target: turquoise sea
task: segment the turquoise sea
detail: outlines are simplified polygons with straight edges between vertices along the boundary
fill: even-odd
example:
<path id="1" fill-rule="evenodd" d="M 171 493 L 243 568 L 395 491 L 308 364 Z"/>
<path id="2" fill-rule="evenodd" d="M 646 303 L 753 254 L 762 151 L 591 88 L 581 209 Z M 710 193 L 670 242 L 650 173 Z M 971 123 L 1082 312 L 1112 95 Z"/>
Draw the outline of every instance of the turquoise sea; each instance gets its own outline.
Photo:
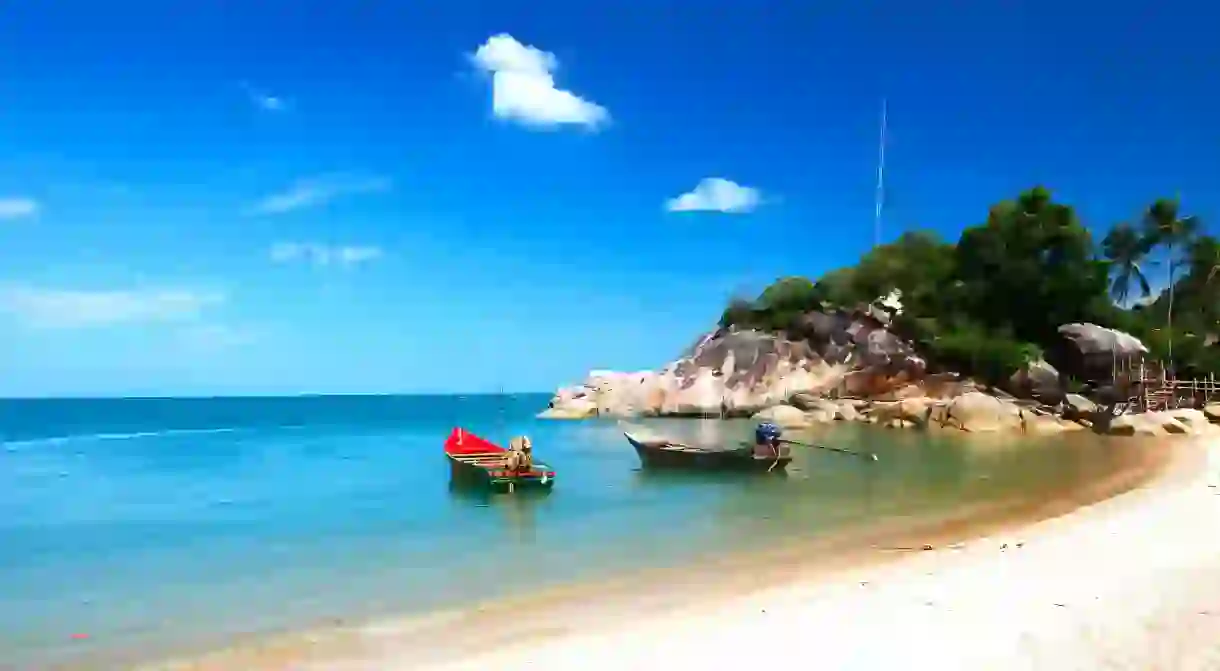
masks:
<path id="1" fill-rule="evenodd" d="M 637 458 L 612 421 L 543 421 L 532 418 L 548 401 L 547 395 L 514 395 L 0 401 L 0 669 L 122 668 L 125 663 L 222 645 L 234 637 L 310 627 L 329 622 L 412 612 L 500 596 L 538 584 L 571 581 L 630 569 L 679 563 L 697 554 L 759 548 L 774 539 L 824 534 L 908 516 L 935 515 L 969 502 L 1048 491 L 1114 471 L 1126 447 L 1094 438 L 978 447 L 937 434 L 837 424 L 820 431 L 823 443 L 879 453 L 875 464 L 828 452 L 801 451 L 788 477 L 659 476 L 639 471 Z M 502 443 L 520 432 L 532 436 L 537 455 L 558 470 L 557 488 L 548 496 L 483 497 L 451 491 L 440 444 L 455 424 Z M 748 422 L 653 420 L 651 426 L 696 440 L 738 440 L 749 434 Z M 507 587 L 502 571 L 509 564 L 537 579 Z"/>

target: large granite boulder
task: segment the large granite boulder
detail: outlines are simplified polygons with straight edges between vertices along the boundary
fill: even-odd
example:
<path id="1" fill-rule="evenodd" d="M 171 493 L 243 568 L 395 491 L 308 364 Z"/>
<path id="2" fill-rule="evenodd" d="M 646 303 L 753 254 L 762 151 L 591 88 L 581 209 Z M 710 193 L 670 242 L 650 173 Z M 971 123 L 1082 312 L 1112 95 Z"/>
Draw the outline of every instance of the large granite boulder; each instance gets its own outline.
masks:
<path id="1" fill-rule="evenodd" d="M 717 417 L 750 417 L 781 405 L 782 424 L 856 419 L 893 426 L 951 426 L 973 432 L 1020 430 L 1041 433 L 1075 430 L 1082 425 L 1025 411 L 999 391 L 984 392 L 952 373 L 928 374 L 926 363 L 908 342 L 889 329 L 890 315 L 902 313 L 898 295 L 850 310 L 831 309 L 806 313 L 795 320 L 789 333 L 782 335 L 732 328 L 717 328 L 702 335 L 677 359 L 659 370 L 633 372 L 593 371 L 582 384 L 559 390 L 540 417 L 561 418 L 655 416 Z M 1065 419 L 1092 422 L 1095 409 L 1087 399 L 1064 393 L 1059 370 L 1045 360 L 1037 360 L 1013 375 L 1006 386 L 1015 394 L 1062 408 Z M 1109 364 L 1114 357 L 1140 356 L 1147 349 L 1132 336 L 1091 324 L 1069 324 L 1060 328 L 1064 347 L 1080 357 Z M 843 397 L 872 400 L 869 406 L 831 400 Z M 1119 421 L 1118 432 L 1131 430 Z"/>
<path id="2" fill-rule="evenodd" d="M 596 403 L 590 400 L 580 399 L 572 399 L 558 406 L 551 406 L 538 415 L 539 418 L 550 419 L 587 419 L 598 415 L 598 409 Z"/>
<path id="3" fill-rule="evenodd" d="M 1205 435 L 1212 435 L 1220 432 L 1220 427 L 1212 424 L 1205 412 L 1194 409 L 1177 409 L 1171 410 L 1122 415 L 1112 418 L 1102 430 L 1110 435 L 1131 436 L 1161 436 L 1177 434 L 1196 436 Z"/>
<path id="4" fill-rule="evenodd" d="M 1058 404 L 1064 400 L 1065 392 L 1061 383 L 1059 371 L 1045 360 L 1039 359 L 1029 363 L 1010 377 L 1008 386 L 1009 390 L 1021 397 L 1033 398 L 1048 404 Z"/>
<path id="5" fill-rule="evenodd" d="M 950 402 L 944 421 L 947 425 L 954 426 L 968 432 L 993 432 L 1009 430 L 1023 430 L 1023 419 L 1021 409 L 1009 401 L 977 391 L 973 391 L 960 395 Z"/>
<path id="6" fill-rule="evenodd" d="M 820 396 L 836 393 L 862 397 L 882 394 L 911 385 L 923 377 L 927 366 L 910 345 L 884 327 L 880 307 L 869 310 L 812 312 L 798 320 L 796 334 L 780 335 L 737 329 L 716 329 L 698 338 L 683 356 L 660 370 L 631 373 L 596 371 L 578 386 L 559 390 L 543 417 L 591 416 L 646 416 L 745 417 L 786 401 L 799 392 Z M 590 402 L 597 410 L 588 412 Z"/>

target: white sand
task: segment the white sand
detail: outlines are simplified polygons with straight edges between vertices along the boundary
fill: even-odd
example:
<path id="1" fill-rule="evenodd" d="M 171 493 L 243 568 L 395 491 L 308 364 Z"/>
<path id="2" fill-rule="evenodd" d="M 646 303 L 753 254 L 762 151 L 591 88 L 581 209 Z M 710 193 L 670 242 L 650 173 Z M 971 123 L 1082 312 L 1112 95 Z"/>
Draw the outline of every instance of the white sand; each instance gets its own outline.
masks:
<path id="1" fill-rule="evenodd" d="M 407 650 L 384 650 L 388 658 L 350 666 L 385 671 L 426 668 L 430 671 L 544 669 L 568 671 L 656 669 L 740 669 L 761 664 L 803 663 L 825 669 L 889 669 L 924 665 L 941 670 L 1074 669 L 1220 669 L 1220 446 L 1209 446 L 1207 467 L 1185 477 L 1169 477 L 1159 484 L 1008 535 L 976 540 L 961 548 L 915 553 L 907 560 L 836 575 L 833 580 L 800 584 L 658 615 L 637 614 L 636 618 L 562 633 L 516 645 L 497 644 L 494 651 L 443 665 L 424 665 Z"/>

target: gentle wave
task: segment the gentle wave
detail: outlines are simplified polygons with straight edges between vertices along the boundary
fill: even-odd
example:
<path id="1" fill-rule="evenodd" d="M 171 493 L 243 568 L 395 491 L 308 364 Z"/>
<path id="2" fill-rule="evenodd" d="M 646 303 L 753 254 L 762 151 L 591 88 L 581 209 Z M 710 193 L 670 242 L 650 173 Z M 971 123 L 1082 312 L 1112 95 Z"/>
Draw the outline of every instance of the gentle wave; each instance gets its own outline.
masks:
<path id="1" fill-rule="evenodd" d="M 247 427 L 223 427 L 221 428 L 193 429 L 173 429 L 124 433 L 105 433 L 81 434 L 9 441 L 0 440 L 0 444 L 9 449 L 15 449 L 39 446 L 70 444 L 80 442 L 94 442 L 120 440 L 129 440 L 166 437 L 182 435 L 200 435 L 232 433 L 251 430 Z M 298 427 L 274 427 L 281 429 L 289 429 Z"/>

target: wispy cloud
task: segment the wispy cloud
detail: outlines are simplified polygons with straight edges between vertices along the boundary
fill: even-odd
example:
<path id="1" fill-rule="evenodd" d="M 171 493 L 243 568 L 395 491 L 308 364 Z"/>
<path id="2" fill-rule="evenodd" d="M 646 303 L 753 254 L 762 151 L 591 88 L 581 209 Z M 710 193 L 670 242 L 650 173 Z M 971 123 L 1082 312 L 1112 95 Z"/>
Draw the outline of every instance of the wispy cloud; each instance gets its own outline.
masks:
<path id="1" fill-rule="evenodd" d="M 30 198 L 20 197 L 0 197 L 0 219 L 16 219 L 34 216 L 40 210 L 40 206 L 38 202 Z"/>
<path id="2" fill-rule="evenodd" d="M 88 328 L 129 323 L 168 322 L 192 320 L 198 318 L 209 308 L 223 303 L 226 297 L 218 292 L 171 288 L 119 290 L 77 290 L 24 286 L 0 288 L 0 310 L 14 316 L 26 325 L 41 328 L 64 329 Z"/>
<path id="3" fill-rule="evenodd" d="M 757 189 L 743 186 L 727 179 L 712 177 L 701 180 L 692 191 L 666 201 L 665 208 L 671 212 L 708 211 L 737 214 L 752 212 L 761 202 L 761 192 Z"/>
<path id="4" fill-rule="evenodd" d="M 560 64 L 553 54 L 521 43 L 506 32 L 491 37 L 470 57 L 475 66 L 492 76 L 493 114 L 500 118 L 536 127 L 552 127 L 564 124 L 578 125 L 593 128 L 609 123 L 610 117 L 608 110 L 567 90 L 557 88 L 553 74 Z"/>
<path id="5" fill-rule="evenodd" d="M 330 245 L 306 242 L 282 242 L 273 245 L 270 251 L 271 260 L 278 263 L 285 263 L 301 261 L 320 266 L 338 265 L 343 266 L 352 266 L 373 261 L 383 256 L 383 250 L 377 246 L 359 245 Z"/>
<path id="6" fill-rule="evenodd" d="M 281 97 L 273 95 L 258 89 L 247 82 L 242 82 L 241 86 L 252 104 L 256 107 L 267 112 L 280 112 L 287 111 L 289 107 L 288 101 Z"/>
<path id="7" fill-rule="evenodd" d="M 365 193 L 383 192 L 392 188 L 392 181 L 386 177 L 336 174 L 298 180 L 282 191 L 266 196 L 250 208 L 250 213 L 259 215 L 280 214 L 302 209 L 322 206 L 341 196 Z"/>

